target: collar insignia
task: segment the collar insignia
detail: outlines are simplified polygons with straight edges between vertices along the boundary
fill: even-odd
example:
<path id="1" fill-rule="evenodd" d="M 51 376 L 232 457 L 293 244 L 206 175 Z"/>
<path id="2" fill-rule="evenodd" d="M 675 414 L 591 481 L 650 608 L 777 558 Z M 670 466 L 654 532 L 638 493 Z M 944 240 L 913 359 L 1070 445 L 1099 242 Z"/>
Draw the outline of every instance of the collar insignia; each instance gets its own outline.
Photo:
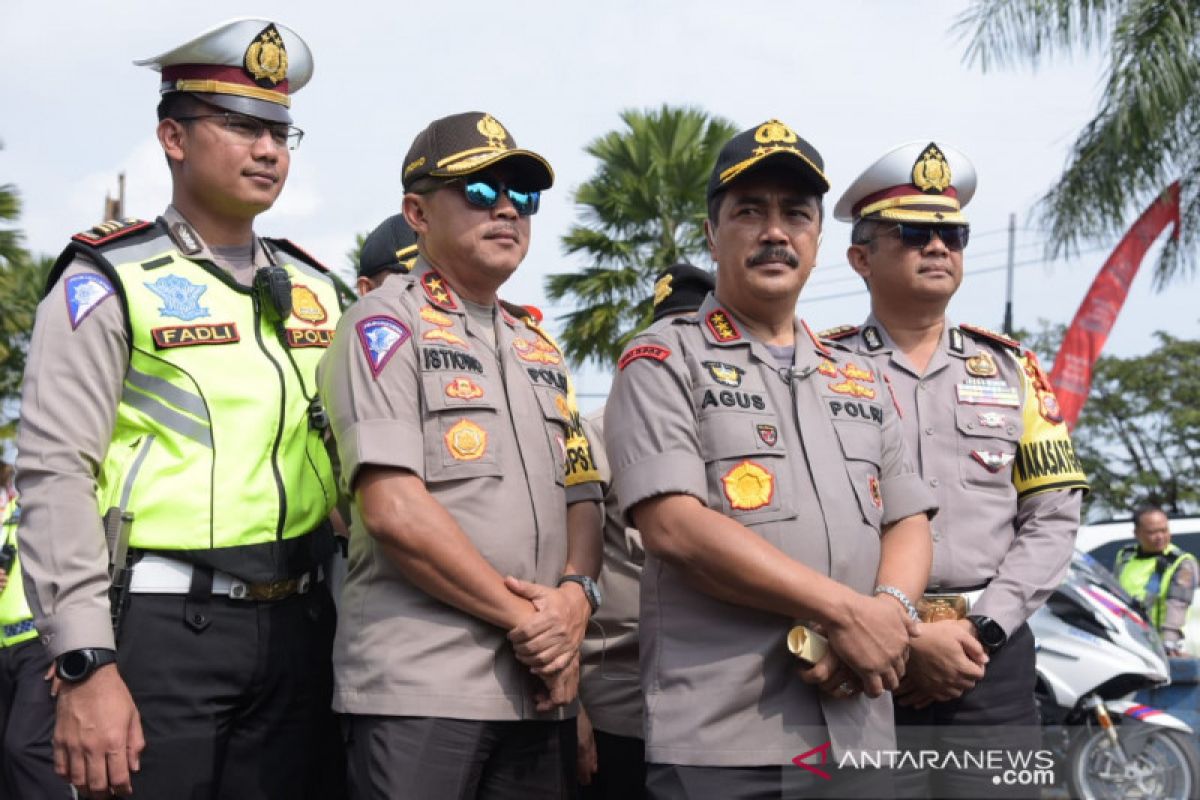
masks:
<path id="1" fill-rule="evenodd" d="M 376 379 L 391 358 L 411 335 L 409 328 L 400 321 L 388 316 L 372 316 L 357 322 L 356 327 L 359 340 L 373 375 Z"/>
<path id="2" fill-rule="evenodd" d="M 868 326 L 862 329 L 862 337 L 869 351 L 876 351 L 882 349 L 884 345 L 882 338 L 877 328 L 873 326 Z"/>
<path id="3" fill-rule="evenodd" d="M 707 314 L 706 321 L 708 327 L 717 341 L 722 343 L 735 341 L 741 338 L 741 334 L 727 313 L 722 309 L 718 308 Z"/>
<path id="4" fill-rule="evenodd" d="M 70 322 L 73 330 L 77 329 L 80 323 L 104 300 L 116 292 L 107 278 L 96 274 L 83 273 L 70 276 L 65 282 L 64 288 Z"/>
<path id="5" fill-rule="evenodd" d="M 321 324 L 328 319 L 328 315 L 316 294 L 308 287 L 301 284 L 294 284 L 291 291 L 292 305 L 292 314 L 299 319 L 313 325 Z"/>
<path id="6" fill-rule="evenodd" d="M 457 311 L 458 307 L 455 300 L 446 286 L 443 278 L 436 271 L 432 269 L 421 278 L 421 285 L 430 302 L 434 305 L 444 310 Z"/>
<path id="7" fill-rule="evenodd" d="M 710 361 L 706 361 L 702 363 L 714 380 L 723 385 L 734 387 L 740 386 L 745 370 L 739 367 L 721 362 Z"/>
<path id="8" fill-rule="evenodd" d="M 207 290 L 207 286 L 192 283 L 179 275 L 168 274 L 151 283 L 143 283 L 164 302 L 158 313 L 163 317 L 173 317 L 186 321 L 209 317 L 210 313 L 208 308 L 199 305 L 199 299 Z"/>
<path id="9" fill-rule="evenodd" d="M 950 329 L 949 334 L 949 339 L 950 349 L 954 352 L 961 355 L 965 352 L 965 348 L 962 331 L 959 328 L 955 327 Z"/>
<path id="10" fill-rule="evenodd" d="M 189 225 L 183 222 L 176 222 L 170 229 L 171 234 L 182 253 L 190 256 L 199 253 L 203 248 L 198 237 Z"/>

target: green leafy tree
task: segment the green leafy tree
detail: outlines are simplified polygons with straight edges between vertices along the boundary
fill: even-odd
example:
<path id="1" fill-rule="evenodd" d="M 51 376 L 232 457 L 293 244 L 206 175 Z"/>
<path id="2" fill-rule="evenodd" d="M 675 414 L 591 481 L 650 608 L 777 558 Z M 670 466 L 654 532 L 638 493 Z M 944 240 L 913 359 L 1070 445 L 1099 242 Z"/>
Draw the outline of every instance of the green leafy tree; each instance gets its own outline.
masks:
<path id="1" fill-rule="evenodd" d="M 36 307 L 42 296 L 44 287 L 53 259 L 49 258 L 34 259 L 23 246 L 23 236 L 20 230 L 12 226 L 20 215 L 20 200 L 16 188 L 10 184 L 0 185 L 0 442 L 14 437 L 20 389 Z"/>
<path id="2" fill-rule="evenodd" d="M 1200 70 L 1200 4 L 1194 0 L 977 0 L 956 20 L 955 29 L 967 42 L 966 59 L 985 70 L 1022 61 L 1036 67 L 1055 52 L 1096 51 L 1107 54 L 1106 77 L 1097 112 L 1077 137 L 1062 177 L 1040 200 L 1036 211 L 1048 229 L 1051 257 L 1076 251 L 1081 241 L 1105 240 L 1124 232 L 1128 223 L 1172 182 L 1181 179 L 1182 236 L 1168 243 L 1155 270 L 1155 282 L 1160 289 L 1176 277 L 1194 272 L 1197 236 L 1200 229 Z"/>
<path id="3" fill-rule="evenodd" d="M 721 146 L 738 131 L 731 122 L 696 108 L 664 106 L 653 110 L 626 110 L 620 115 L 625 128 L 606 133 L 589 144 L 585 151 L 600 162 L 596 174 L 573 193 L 581 219 L 561 240 L 566 254 L 582 256 L 588 264 L 576 272 L 547 275 L 545 286 L 551 302 L 569 298 L 577 310 L 562 316 L 564 330 L 560 340 L 569 358 L 577 364 L 589 360 L 601 366 L 614 364 L 628 340 L 651 320 L 653 277 L 665 267 L 683 261 L 695 262 L 706 255 L 703 227 L 707 181 Z"/>
<path id="4" fill-rule="evenodd" d="M 1200 367 L 1200 340 L 1180 339 L 1159 331 L 1157 347 L 1145 355 L 1128 357 L 1101 356 L 1094 366 L 1091 390 L 1072 436 L 1075 450 L 1084 466 L 1093 490 L 1085 503 L 1085 513 L 1092 519 L 1126 517 L 1138 506 L 1149 502 L 1173 514 L 1193 513 L 1200 508 Z M 1066 328 L 1056 325 L 1026 339 L 1049 367 Z"/>

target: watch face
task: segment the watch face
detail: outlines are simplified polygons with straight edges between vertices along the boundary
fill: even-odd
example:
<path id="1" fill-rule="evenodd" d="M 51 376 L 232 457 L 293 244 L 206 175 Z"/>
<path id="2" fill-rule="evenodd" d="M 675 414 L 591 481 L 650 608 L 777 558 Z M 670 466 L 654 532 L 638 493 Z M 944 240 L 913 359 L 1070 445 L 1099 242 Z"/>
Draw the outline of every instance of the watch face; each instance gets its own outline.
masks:
<path id="1" fill-rule="evenodd" d="M 71 651 L 61 657 L 59 663 L 59 671 L 60 677 L 66 680 L 76 680 L 85 676 L 92 662 L 88 651 Z"/>

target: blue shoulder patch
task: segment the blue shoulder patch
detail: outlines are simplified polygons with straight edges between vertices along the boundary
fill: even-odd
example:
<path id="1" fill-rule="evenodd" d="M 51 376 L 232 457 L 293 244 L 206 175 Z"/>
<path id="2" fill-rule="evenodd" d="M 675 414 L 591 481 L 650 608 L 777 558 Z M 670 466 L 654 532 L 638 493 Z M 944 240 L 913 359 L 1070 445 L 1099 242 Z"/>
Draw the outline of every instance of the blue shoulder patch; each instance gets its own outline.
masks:
<path id="1" fill-rule="evenodd" d="M 390 359 L 404 342 L 411 336 L 411 331 L 406 325 L 393 317 L 377 315 L 363 319 L 356 324 L 357 333 L 362 347 L 371 369 L 373 377 L 377 378 Z"/>
<path id="2" fill-rule="evenodd" d="M 199 299 L 207 290 L 207 286 L 193 283 L 178 275 L 168 274 L 151 283 L 147 282 L 143 284 L 158 296 L 164 302 L 159 311 L 160 317 L 172 317 L 187 321 L 209 317 L 210 313 L 208 308 L 199 305 Z"/>
<path id="3" fill-rule="evenodd" d="M 83 273 L 70 276 L 64 282 L 64 290 L 69 319 L 73 330 L 76 330 L 81 323 L 102 301 L 115 294 L 114 287 L 106 277 L 92 273 Z"/>

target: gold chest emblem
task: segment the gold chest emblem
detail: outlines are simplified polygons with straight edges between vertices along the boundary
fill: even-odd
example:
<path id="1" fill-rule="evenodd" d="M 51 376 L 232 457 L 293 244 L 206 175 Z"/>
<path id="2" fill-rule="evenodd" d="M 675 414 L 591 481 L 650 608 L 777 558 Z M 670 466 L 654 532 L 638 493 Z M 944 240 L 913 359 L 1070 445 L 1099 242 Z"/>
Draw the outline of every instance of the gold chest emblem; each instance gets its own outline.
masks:
<path id="1" fill-rule="evenodd" d="M 941 193 L 950 185 L 952 178 L 950 168 L 944 154 L 935 143 L 930 143 L 913 166 L 912 173 L 913 184 L 924 192 Z"/>
<path id="2" fill-rule="evenodd" d="M 486 453 L 487 443 L 487 432 L 476 424 L 466 419 L 462 419 L 445 432 L 444 441 L 449 451 L 456 460 L 469 461 L 478 460 Z"/>
<path id="3" fill-rule="evenodd" d="M 768 505 L 772 501 L 774 486 L 774 477 L 768 470 L 756 463 L 748 460 L 744 460 L 727 472 L 722 479 L 725 494 L 733 508 L 739 510 L 754 510 Z"/>
<path id="4" fill-rule="evenodd" d="M 293 315 L 303 321 L 315 325 L 325 322 L 328 318 L 328 314 L 314 292 L 309 288 L 301 284 L 297 284 L 292 287 L 291 294 Z"/>
<path id="5" fill-rule="evenodd" d="M 965 363 L 966 371 L 972 376 L 985 378 L 992 377 L 998 374 L 998 367 L 991 354 L 985 351 L 980 351 L 975 355 L 968 358 Z"/>
<path id="6" fill-rule="evenodd" d="M 288 57 L 282 38 L 273 23 L 260 32 L 246 50 L 244 57 L 244 67 L 256 81 L 267 81 L 276 86 L 287 78 Z"/>

